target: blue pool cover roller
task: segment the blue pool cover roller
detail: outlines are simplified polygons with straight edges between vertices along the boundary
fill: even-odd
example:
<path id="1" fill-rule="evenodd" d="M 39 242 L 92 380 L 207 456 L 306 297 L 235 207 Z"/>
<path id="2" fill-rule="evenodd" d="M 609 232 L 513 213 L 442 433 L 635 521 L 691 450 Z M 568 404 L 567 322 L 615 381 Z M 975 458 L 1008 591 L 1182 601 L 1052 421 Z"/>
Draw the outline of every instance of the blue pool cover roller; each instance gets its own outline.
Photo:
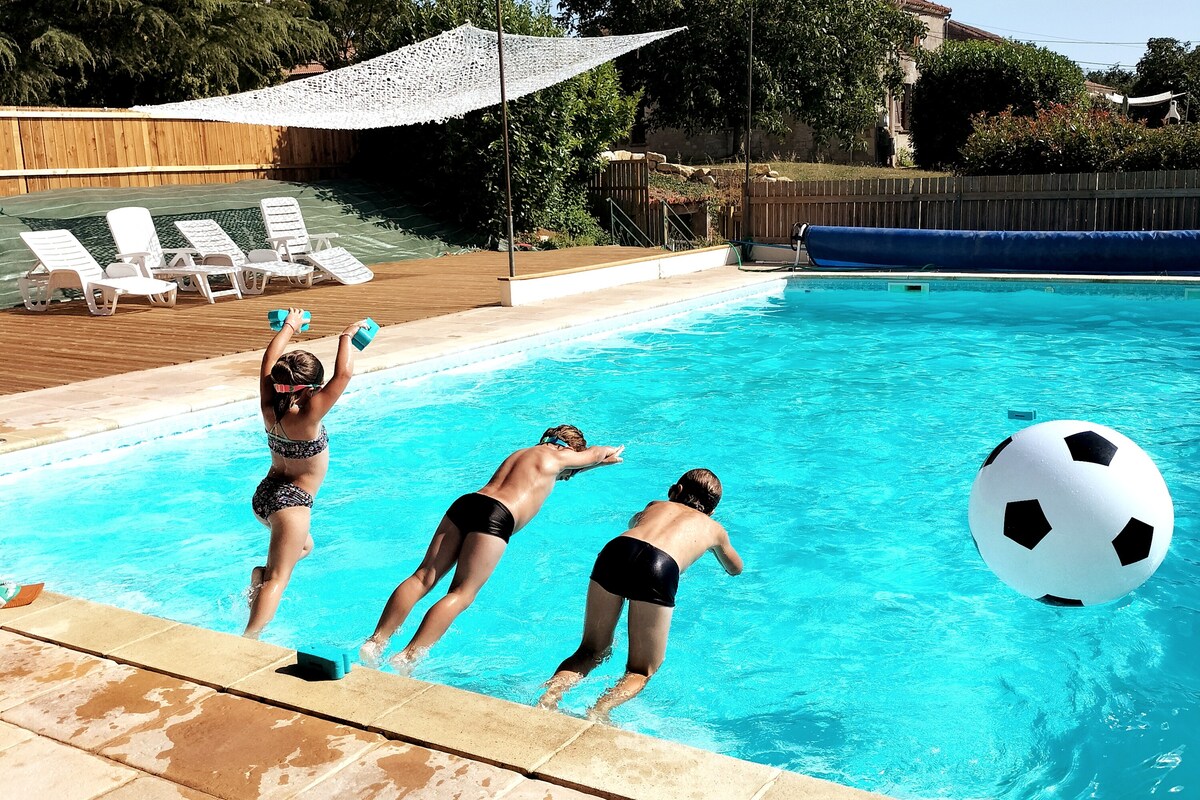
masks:
<path id="1" fill-rule="evenodd" d="M 380 327 L 374 320 L 368 317 L 365 321 L 368 327 L 364 329 L 359 329 L 354 335 L 352 339 L 352 344 L 360 351 L 370 344 Z"/>
<path id="2" fill-rule="evenodd" d="M 288 313 L 287 309 L 275 309 L 267 313 L 267 317 L 271 328 L 276 331 L 281 330 Z M 306 310 L 302 312 L 302 324 L 300 329 L 302 332 L 309 330 L 311 319 L 311 313 Z"/>
<path id="3" fill-rule="evenodd" d="M 1100 232 L 924 230 L 821 226 L 809 226 L 804 237 L 810 259 L 818 267 L 840 269 L 933 269 L 968 272 L 1018 272 L 1100 274 L 1200 274 L 1200 230 Z"/>
<path id="4" fill-rule="evenodd" d="M 342 679 L 351 669 L 351 658 L 349 653 L 341 649 L 330 647 L 310 647 L 303 650 L 297 651 L 297 665 L 304 671 L 328 679 Z"/>

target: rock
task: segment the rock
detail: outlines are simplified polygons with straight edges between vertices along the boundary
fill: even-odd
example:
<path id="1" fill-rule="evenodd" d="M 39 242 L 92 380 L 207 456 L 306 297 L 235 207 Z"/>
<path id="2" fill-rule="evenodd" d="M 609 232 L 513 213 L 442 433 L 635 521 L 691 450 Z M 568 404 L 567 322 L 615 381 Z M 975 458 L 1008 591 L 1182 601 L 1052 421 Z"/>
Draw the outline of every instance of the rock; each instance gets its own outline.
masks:
<path id="1" fill-rule="evenodd" d="M 697 170 L 689 166 L 682 165 L 678 165 L 679 173 L 686 178 L 690 178 L 692 174 Z"/>
<path id="2" fill-rule="evenodd" d="M 612 151 L 604 150 L 599 153 L 599 157 L 606 160 L 611 161 L 615 160 L 615 155 Z"/>
<path id="3" fill-rule="evenodd" d="M 778 172 L 774 170 L 770 170 L 766 173 L 768 177 L 775 178 L 779 178 L 780 176 Z"/>
<path id="4" fill-rule="evenodd" d="M 665 174 L 679 174 L 679 165 L 668 162 L 661 162 L 663 163 L 658 163 L 656 168 L 658 172 Z"/>
<path id="5" fill-rule="evenodd" d="M 705 175 L 702 179 L 703 183 L 710 186 L 717 186 L 717 180 L 714 176 L 710 175 Z"/>
<path id="6" fill-rule="evenodd" d="M 627 150 L 618 150 L 614 152 L 614 160 L 621 161 L 626 161 L 631 160 L 632 153 Z"/>
<path id="7" fill-rule="evenodd" d="M 652 152 L 648 152 L 644 155 L 647 161 L 656 164 L 661 164 L 667 161 L 665 154 Z"/>
<path id="8" fill-rule="evenodd" d="M 635 161 L 639 161 L 646 160 L 646 155 L 643 153 L 630 153 L 630 160 Z"/>
<path id="9" fill-rule="evenodd" d="M 769 165 L 765 164 L 758 164 L 756 165 L 752 165 L 752 173 L 757 176 L 767 176 L 770 171 L 771 171 Z"/>

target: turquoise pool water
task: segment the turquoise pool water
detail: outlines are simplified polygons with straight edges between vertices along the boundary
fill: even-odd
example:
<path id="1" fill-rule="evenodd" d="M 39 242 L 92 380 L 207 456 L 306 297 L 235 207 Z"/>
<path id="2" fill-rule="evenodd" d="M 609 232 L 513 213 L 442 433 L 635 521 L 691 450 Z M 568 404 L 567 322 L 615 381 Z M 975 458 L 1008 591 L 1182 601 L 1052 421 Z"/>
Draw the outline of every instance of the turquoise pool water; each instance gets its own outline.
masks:
<path id="1" fill-rule="evenodd" d="M 707 465 L 721 477 L 727 494 L 717 513 L 747 563 L 744 575 L 730 579 L 708 558 L 684 575 L 667 663 L 645 692 L 613 716 L 624 727 L 905 798 L 1138 798 L 1164 794 L 1200 795 L 1200 775 L 1191 751 L 1200 745 L 1200 672 L 1195 655 L 1200 588 L 1196 539 L 1200 302 L 1182 299 L 1182 290 L 1130 290 L 1112 297 L 1089 290 L 936 285 L 929 294 L 883 292 L 881 281 L 825 290 L 799 281 L 782 294 L 453 372 L 361 389 L 347 396 L 329 416 L 333 465 L 314 512 L 315 553 L 299 567 L 267 639 L 292 646 L 313 642 L 355 646 L 370 632 L 388 592 L 417 564 L 444 509 L 460 493 L 479 488 L 502 457 L 559 421 L 577 423 L 595 444 L 626 444 L 626 462 L 559 485 L 539 518 L 514 538 L 492 581 L 415 676 L 531 703 L 555 665 L 577 645 L 588 571 L 598 549 L 687 468 Z M 259 421 L 249 418 L 0 478 L 0 572 L 49 582 L 56 590 L 226 631 L 240 632 L 246 615 L 242 594 L 250 567 L 262 561 L 267 537 L 249 510 L 249 496 L 268 463 Z M 1177 521 L 1171 552 L 1150 582 L 1116 604 L 1083 609 L 1052 608 L 1020 597 L 997 581 L 976 554 L 967 526 L 967 499 L 977 466 L 997 443 L 1026 423 L 1007 419 L 1007 409 L 1037 409 L 1038 419 L 1083 418 L 1111 426 L 1138 442 L 1157 462 L 1173 494 Z M 617 657 L 567 697 L 567 710 L 580 713 L 621 670 Z M 416 614 L 393 642 L 402 645 L 415 626 Z"/>

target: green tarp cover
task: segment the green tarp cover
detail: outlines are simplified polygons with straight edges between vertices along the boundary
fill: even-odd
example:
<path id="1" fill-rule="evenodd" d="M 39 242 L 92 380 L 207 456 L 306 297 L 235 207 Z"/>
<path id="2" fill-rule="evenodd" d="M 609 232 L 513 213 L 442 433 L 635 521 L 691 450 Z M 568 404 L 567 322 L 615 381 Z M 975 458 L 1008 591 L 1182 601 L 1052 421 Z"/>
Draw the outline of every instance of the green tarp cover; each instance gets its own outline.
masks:
<path id="1" fill-rule="evenodd" d="M 184 219 L 215 219 L 244 250 L 268 247 L 259 206 L 260 198 L 286 196 L 298 198 L 309 233 L 338 233 L 334 245 L 343 246 L 367 265 L 400 260 L 432 257 L 472 249 L 479 243 L 473 232 L 435 222 L 395 193 L 361 181 L 335 180 L 312 183 L 295 183 L 266 180 L 249 180 L 231 184 L 209 184 L 154 187 L 66 189 L 0 198 L 0 308 L 21 304 L 16 278 L 34 266 L 34 258 L 18 236 L 22 231 L 64 229 L 72 231 L 103 267 L 115 260 L 115 246 L 104 217 L 109 210 L 130 205 L 149 208 L 164 249 L 188 246 L 172 222 Z"/>

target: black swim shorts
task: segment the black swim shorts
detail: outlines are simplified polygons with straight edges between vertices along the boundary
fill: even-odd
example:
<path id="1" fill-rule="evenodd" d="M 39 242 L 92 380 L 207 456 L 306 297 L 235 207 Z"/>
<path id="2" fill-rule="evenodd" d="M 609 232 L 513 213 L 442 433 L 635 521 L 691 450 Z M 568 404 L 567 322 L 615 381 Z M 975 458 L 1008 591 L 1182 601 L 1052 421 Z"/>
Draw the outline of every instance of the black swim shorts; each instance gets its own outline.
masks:
<path id="1" fill-rule="evenodd" d="M 591 578 L 607 591 L 631 600 L 637 600 L 674 608 L 680 572 L 677 563 L 669 554 L 646 542 L 627 536 L 620 536 L 607 543 L 596 559 Z"/>
<path id="2" fill-rule="evenodd" d="M 480 493 L 471 493 L 459 497 L 447 510 L 446 515 L 463 534 L 480 533 L 497 536 L 507 543 L 514 532 L 515 522 L 513 515 L 503 503 Z"/>

